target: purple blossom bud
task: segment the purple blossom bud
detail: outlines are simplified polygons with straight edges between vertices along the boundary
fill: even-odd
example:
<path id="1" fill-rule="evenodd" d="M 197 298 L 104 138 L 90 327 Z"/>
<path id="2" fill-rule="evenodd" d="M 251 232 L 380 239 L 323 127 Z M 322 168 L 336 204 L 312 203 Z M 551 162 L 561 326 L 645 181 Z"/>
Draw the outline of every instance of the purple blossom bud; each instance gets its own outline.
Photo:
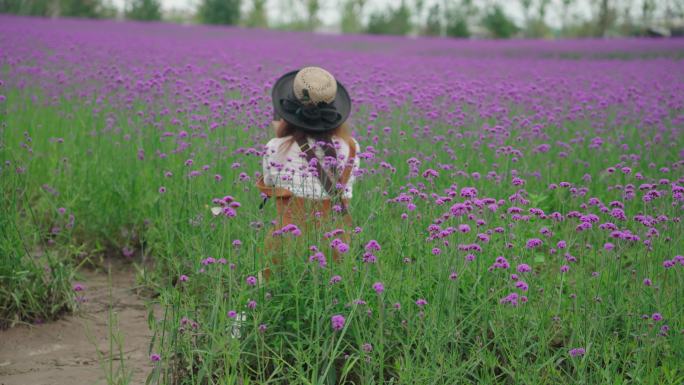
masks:
<path id="1" fill-rule="evenodd" d="M 372 286 L 373 289 L 378 295 L 383 293 L 385 288 L 384 287 L 383 283 L 379 282 L 375 282 Z"/>
<path id="2" fill-rule="evenodd" d="M 341 315 L 333 315 L 331 318 L 331 326 L 334 331 L 338 331 L 343 329 L 346 321 L 345 317 Z"/>

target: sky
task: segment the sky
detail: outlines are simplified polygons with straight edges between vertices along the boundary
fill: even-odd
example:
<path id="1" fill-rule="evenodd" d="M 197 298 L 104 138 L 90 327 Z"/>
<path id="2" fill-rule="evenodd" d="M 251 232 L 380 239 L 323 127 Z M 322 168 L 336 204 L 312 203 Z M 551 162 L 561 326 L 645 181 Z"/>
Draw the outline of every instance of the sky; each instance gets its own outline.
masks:
<path id="1" fill-rule="evenodd" d="M 323 23 L 327 25 L 332 25 L 339 22 L 339 5 L 342 0 L 319 0 L 324 4 L 319 15 Z M 501 4 L 506 11 L 519 25 L 523 23 L 524 18 L 522 9 L 518 0 L 499 0 L 498 3 Z M 551 0 L 547 13 L 547 23 L 553 27 L 560 27 L 562 18 L 561 0 Z M 201 0 L 160 0 L 163 9 L 168 10 L 173 8 L 183 10 L 191 10 L 195 9 Z M 274 20 L 287 9 L 288 0 L 268 0 L 269 19 Z M 590 5 L 592 0 L 575 0 L 575 4 L 572 13 L 584 18 L 589 18 L 591 10 Z M 366 13 L 375 9 L 391 6 L 395 6 L 400 0 L 367 0 Z M 492 0 L 473 0 L 481 9 L 492 2 Z M 112 0 L 116 6 L 122 9 L 127 0 Z M 426 6 L 426 10 L 431 4 L 438 3 L 442 3 L 442 0 L 425 0 Z M 248 9 L 250 0 L 243 0 L 243 4 Z M 635 3 L 635 9 L 639 5 Z"/>

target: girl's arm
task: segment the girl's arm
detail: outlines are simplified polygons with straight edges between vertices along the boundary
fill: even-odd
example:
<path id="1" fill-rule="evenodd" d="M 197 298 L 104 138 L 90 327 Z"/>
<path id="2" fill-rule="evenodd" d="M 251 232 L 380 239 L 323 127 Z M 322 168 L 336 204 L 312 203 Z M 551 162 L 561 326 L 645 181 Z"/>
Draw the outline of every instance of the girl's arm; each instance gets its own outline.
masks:
<path id="1" fill-rule="evenodd" d="M 354 144 L 356 148 L 356 156 L 354 160 L 354 165 L 352 175 L 353 175 L 355 171 L 357 171 L 360 167 L 360 159 L 361 159 L 359 155 L 361 151 L 359 143 L 355 140 L 357 139 L 353 139 Z"/>
<path id="2" fill-rule="evenodd" d="M 264 184 L 268 186 L 273 186 L 274 182 L 273 178 L 271 174 L 270 159 L 271 149 L 267 143 L 265 150 L 262 160 L 262 172 Z"/>

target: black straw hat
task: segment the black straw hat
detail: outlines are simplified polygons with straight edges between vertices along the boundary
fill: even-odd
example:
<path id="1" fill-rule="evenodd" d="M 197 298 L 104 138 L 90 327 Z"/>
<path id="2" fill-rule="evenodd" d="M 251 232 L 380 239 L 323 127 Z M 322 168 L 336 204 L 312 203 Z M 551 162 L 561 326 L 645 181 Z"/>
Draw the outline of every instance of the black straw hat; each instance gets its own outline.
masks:
<path id="1" fill-rule="evenodd" d="M 347 91 L 341 83 L 337 82 L 329 72 L 319 67 L 306 67 L 301 69 L 287 73 L 277 80 L 272 90 L 272 99 L 276 118 L 280 117 L 287 122 L 308 132 L 321 133 L 333 130 L 345 122 L 351 111 L 351 100 Z"/>

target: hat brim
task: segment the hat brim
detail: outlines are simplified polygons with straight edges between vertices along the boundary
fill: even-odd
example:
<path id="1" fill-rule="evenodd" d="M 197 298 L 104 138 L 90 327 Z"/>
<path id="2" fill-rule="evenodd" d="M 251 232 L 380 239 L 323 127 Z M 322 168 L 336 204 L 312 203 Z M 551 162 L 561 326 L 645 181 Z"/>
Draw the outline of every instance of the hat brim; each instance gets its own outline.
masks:
<path id="1" fill-rule="evenodd" d="M 335 99 L 330 105 L 333 108 L 340 114 L 342 118 L 338 123 L 334 124 L 323 122 L 312 123 L 301 118 L 295 114 L 285 111 L 280 102 L 281 99 L 286 99 L 292 95 L 294 79 L 299 70 L 295 70 L 284 75 L 277 80 L 272 90 L 272 99 L 275 115 L 281 118 L 287 122 L 308 132 L 321 133 L 334 130 L 347 120 L 351 111 L 351 99 L 345 87 L 338 81 Z"/>

